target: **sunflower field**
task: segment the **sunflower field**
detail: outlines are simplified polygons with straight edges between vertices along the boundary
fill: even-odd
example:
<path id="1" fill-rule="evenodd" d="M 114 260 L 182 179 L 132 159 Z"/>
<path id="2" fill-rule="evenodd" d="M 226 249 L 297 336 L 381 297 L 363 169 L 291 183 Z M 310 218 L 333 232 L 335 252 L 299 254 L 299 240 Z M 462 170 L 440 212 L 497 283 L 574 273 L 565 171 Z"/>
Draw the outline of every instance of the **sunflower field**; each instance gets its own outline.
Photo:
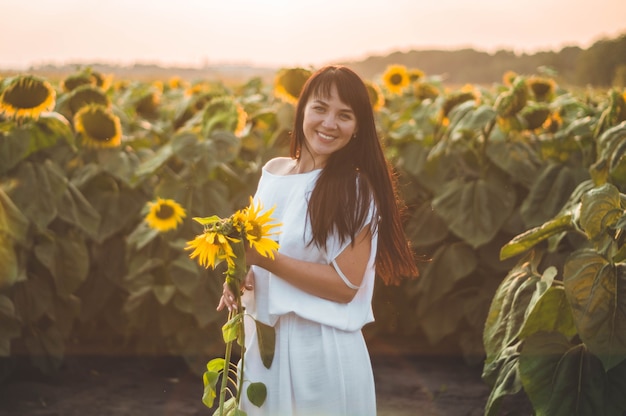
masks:
<path id="1" fill-rule="evenodd" d="M 504 74 L 500 84 L 448 87 L 439 77 L 397 64 L 367 83 L 388 158 L 396 168 L 407 210 L 405 229 L 420 260 L 421 277 L 392 287 L 378 283 L 374 296 L 375 323 L 365 328 L 367 338 L 417 339 L 434 350 L 463 355 L 469 363 L 483 366 L 483 379 L 493 389 L 484 413 L 496 415 L 500 402 L 510 395 L 527 394 L 538 414 L 585 414 L 582 408 L 617 415 L 626 410 L 626 178 L 626 91 L 566 89 L 550 74 Z M 0 357 L 24 356 L 45 373 L 58 369 L 67 353 L 129 353 L 180 355 L 200 374 L 207 360 L 224 349 L 220 329 L 226 317 L 215 310 L 221 291 L 223 269 L 205 269 L 190 259 L 184 245 L 202 231 L 193 217 L 227 216 L 248 204 L 266 160 L 287 153 L 297 97 L 311 69 L 291 68 L 278 71 L 273 85 L 256 78 L 233 86 L 217 81 L 170 79 L 151 82 L 122 80 L 84 68 L 56 82 L 25 73 L 0 80 Z M 11 373 L 11 360 L 1 360 L 0 380 Z"/>

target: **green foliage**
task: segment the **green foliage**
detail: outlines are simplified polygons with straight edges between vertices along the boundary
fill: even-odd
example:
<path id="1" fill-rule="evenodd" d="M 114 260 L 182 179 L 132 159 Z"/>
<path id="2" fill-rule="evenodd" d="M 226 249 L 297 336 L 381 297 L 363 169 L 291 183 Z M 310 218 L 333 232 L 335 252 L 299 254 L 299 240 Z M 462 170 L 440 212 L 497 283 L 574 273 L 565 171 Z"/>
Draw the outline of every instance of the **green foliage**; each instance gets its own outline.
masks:
<path id="1" fill-rule="evenodd" d="M 499 299 L 510 296 L 507 285 L 501 285 L 496 292 L 485 328 L 484 337 L 487 354 L 483 377 L 493 389 L 485 414 L 496 414 L 500 400 L 507 395 L 516 394 L 523 388 L 538 415 L 580 415 L 595 414 L 620 415 L 626 410 L 623 399 L 623 382 L 612 375 L 622 373 L 626 360 L 626 316 L 623 312 L 626 299 L 624 272 L 626 197 L 620 190 L 624 184 L 608 168 L 605 175 L 595 174 L 595 181 L 582 181 L 571 194 L 560 212 L 543 224 L 518 235 L 502 248 L 501 257 L 505 258 L 526 252 L 530 253 L 518 262 L 515 270 L 527 264 L 527 258 L 542 252 L 559 253 L 558 257 L 546 255 L 544 262 L 535 261 L 532 274 L 509 274 L 520 276 L 520 286 L 536 287 L 530 290 L 531 300 L 509 307 Z M 598 139 L 598 158 L 600 162 L 611 152 L 605 149 L 618 148 L 626 138 L 622 123 L 606 130 Z M 552 278 L 540 287 L 536 284 L 540 266 L 545 268 L 544 275 L 549 271 Z M 595 161 L 589 170 L 598 173 L 601 163 Z M 517 323 L 510 332 L 512 318 Z"/>
<path id="2" fill-rule="evenodd" d="M 596 406 L 611 415 L 626 409 L 623 397 L 626 350 L 624 304 L 626 145 L 623 97 L 617 90 L 583 96 L 558 88 L 537 103 L 526 87 L 527 76 L 515 78 L 512 85 L 495 84 L 489 89 L 469 85 L 458 91 L 446 91 L 437 77 L 423 77 L 434 93 L 426 97 L 407 90 L 403 95 L 386 97 L 386 104 L 376 115 L 388 157 L 399 174 L 402 198 L 407 202 L 406 231 L 417 253 L 430 260 L 420 264 L 422 278 L 389 288 L 377 283 L 373 304 L 376 322 L 365 329 L 373 336 L 424 334 L 431 347 L 457 351 L 470 362 L 484 362 L 483 379 L 493 388 L 485 413 L 494 415 L 504 396 L 526 392 L 539 414 L 550 414 L 560 402 L 570 415 Z M 0 326 L 0 356 L 27 353 L 41 370 L 53 371 L 74 347 L 100 352 L 122 344 L 127 352 L 183 355 L 194 370 L 205 374 L 204 404 L 214 403 L 217 379 L 226 364 L 214 363 L 204 372 L 204 363 L 228 342 L 237 341 L 242 322 L 228 322 L 222 339 L 219 329 L 225 319 L 214 309 L 221 293 L 222 270 L 205 270 L 190 260 L 184 246 L 202 227 L 191 218 L 212 215 L 223 217 L 246 205 L 258 181 L 261 166 L 274 155 L 285 155 L 295 108 L 271 96 L 271 87 L 256 79 L 235 89 L 199 82 L 193 86 L 161 88 L 158 84 L 120 83 L 102 88 L 124 131 L 121 147 L 93 149 L 76 139 L 68 106 L 71 92 L 58 92 L 57 112 L 45 113 L 37 120 L 0 120 Z M 174 229 L 163 232 L 144 222 L 156 197 L 174 200 L 185 210 L 185 217 Z M 274 332 L 256 323 L 265 366 L 273 360 Z M 264 396 L 260 388 L 251 387 L 252 398 Z M 576 380 L 584 390 L 569 394 Z M 241 109 L 248 115 L 244 127 L 240 122 Z M 548 376 L 559 382 L 548 388 Z"/>

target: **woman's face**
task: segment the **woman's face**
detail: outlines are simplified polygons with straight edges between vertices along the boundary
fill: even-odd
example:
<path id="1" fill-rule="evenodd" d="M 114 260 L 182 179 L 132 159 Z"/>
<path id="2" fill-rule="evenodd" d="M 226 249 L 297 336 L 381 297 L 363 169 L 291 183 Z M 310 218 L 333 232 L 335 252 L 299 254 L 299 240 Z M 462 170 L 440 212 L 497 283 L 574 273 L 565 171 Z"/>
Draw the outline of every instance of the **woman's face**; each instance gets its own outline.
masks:
<path id="1" fill-rule="evenodd" d="M 303 128 L 307 147 L 309 151 L 302 152 L 302 157 L 312 156 L 316 167 L 324 167 L 328 157 L 348 144 L 357 129 L 356 117 L 351 107 L 340 100 L 336 86 L 334 84 L 330 91 L 330 96 L 325 98 L 313 95 L 309 99 L 304 109 Z"/>

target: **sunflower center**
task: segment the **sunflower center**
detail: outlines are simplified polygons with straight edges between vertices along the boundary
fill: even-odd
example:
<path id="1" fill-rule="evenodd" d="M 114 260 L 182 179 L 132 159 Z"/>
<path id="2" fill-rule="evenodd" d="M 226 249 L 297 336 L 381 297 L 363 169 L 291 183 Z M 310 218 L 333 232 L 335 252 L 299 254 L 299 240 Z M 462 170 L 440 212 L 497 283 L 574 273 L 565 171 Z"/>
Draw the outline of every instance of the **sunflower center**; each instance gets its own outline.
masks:
<path id="1" fill-rule="evenodd" d="M 392 85 L 399 85 L 402 83 L 403 79 L 402 75 L 397 73 L 390 76 L 389 80 Z"/>
<path id="2" fill-rule="evenodd" d="M 247 233 L 252 236 L 256 239 L 260 239 L 262 236 L 262 229 L 261 225 L 254 221 L 250 223 L 252 225 L 252 229 Z"/>
<path id="3" fill-rule="evenodd" d="M 4 101 L 15 108 L 24 109 L 29 109 L 38 107 L 48 99 L 50 91 L 42 83 L 27 79 L 19 81 L 13 88 L 7 88 L 4 94 Z"/>
<path id="4" fill-rule="evenodd" d="M 99 112 L 87 112 L 82 115 L 82 121 L 85 128 L 90 137 L 97 141 L 105 142 L 111 140 L 116 134 L 115 122 L 104 114 Z"/>
<path id="5" fill-rule="evenodd" d="M 169 205 L 164 204 L 160 204 L 156 212 L 156 216 L 160 219 L 164 220 L 169 219 L 173 216 L 175 212 L 173 208 Z"/>

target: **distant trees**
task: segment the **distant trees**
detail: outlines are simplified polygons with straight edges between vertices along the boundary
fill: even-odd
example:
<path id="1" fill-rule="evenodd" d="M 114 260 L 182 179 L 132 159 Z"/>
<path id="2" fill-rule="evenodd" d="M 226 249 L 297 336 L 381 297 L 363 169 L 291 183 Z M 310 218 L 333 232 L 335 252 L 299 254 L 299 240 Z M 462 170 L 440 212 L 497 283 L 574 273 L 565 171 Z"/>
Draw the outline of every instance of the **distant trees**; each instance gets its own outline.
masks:
<path id="1" fill-rule="evenodd" d="M 410 51 L 405 53 L 395 52 L 386 56 L 373 56 L 359 62 L 346 63 L 367 78 L 374 78 L 381 75 L 389 64 L 400 64 L 420 69 L 429 75 L 441 75 L 447 83 L 455 84 L 470 83 L 487 84 L 500 81 L 505 72 L 511 70 L 521 74 L 537 73 L 540 67 L 546 67 L 556 72 L 558 80 L 564 84 L 584 86 L 589 85 L 599 87 L 622 86 L 626 85 L 626 33 L 617 38 L 600 40 L 585 50 L 575 46 L 567 46 L 557 52 L 551 51 L 517 55 L 512 51 L 500 50 L 492 54 L 471 49 L 466 49 L 447 51 L 439 50 Z"/>

